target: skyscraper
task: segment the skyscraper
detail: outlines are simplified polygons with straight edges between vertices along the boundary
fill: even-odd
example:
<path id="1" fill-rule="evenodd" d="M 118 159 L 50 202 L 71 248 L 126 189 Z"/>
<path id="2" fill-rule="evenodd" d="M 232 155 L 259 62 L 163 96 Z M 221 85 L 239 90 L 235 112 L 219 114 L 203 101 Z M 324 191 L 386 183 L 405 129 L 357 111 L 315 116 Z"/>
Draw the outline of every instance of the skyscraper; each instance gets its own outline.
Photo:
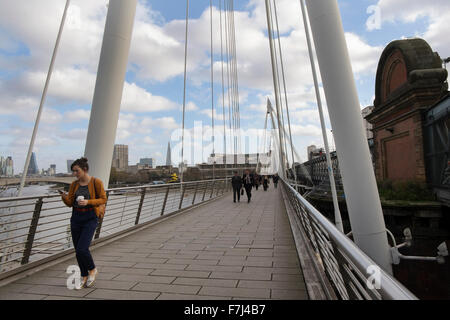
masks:
<path id="1" fill-rule="evenodd" d="M 171 155 L 171 151 L 170 142 L 169 140 L 168 146 L 166 158 L 166 166 L 168 166 L 172 165 Z"/>
<path id="2" fill-rule="evenodd" d="M 128 165 L 128 145 L 115 145 L 114 148 L 112 163 L 112 167 L 116 168 L 117 169 L 127 169 Z"/>
<path id="3" fill-rule="evenodd" d="M 2 156 L 0 156 L 0 176 L 6 175 L 6 159 Z"/>
<path id="4" fill-rule="evenodd" d="M 6 158 L 5 163 L 5 175 L 9 177 L 13 176 L 14 175 L 13 162 L 12 157 L 10 156 Z"/>
<path id="5" fill-rule="evenodd" d="M 308 161 L 311 160 L 312 160 L 314 152 L 318 149 L 317 148 L 315 145 L 311 145 L 307 147 L 307 151 Z"/>
<path id="6" fill-rule="evenodd" d="M 29 166 L 28 169 L 27 175 L 34 175 L 39 173 L 38 167 L 37 165 L 36 156 L 34 152 L 32 152 L 32 153 Z"/>

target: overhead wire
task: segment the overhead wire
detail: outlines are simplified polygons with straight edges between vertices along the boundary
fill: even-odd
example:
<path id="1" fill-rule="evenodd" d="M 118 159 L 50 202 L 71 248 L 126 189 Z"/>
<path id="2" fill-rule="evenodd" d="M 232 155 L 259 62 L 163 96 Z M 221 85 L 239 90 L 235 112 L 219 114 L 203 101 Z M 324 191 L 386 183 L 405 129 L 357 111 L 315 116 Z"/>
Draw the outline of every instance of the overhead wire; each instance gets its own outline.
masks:
<path id="1" fill-rule="evenodd" d="M 213 163 L 213 181 L 215 178 L 215 165 L 216 161 L 215 150 L 215 136 L 214 115 L 214 63 L 213 42 L 213 26 L 212 5 L 212 0 L 210 0 L 210 41 L 211 49 L 210 47 L 211 65 L 211 108 L 212 133 L 213 131 L 212 137 L 213 151 L 212 149 Z"/>
<path id="2" fill-rule="evenodd" d="M 296 181 L 297 182 L 296 170 L 294 165 L 295 161 L 294 156 L 294 150 L 292 136 L 290 117 L 288 100 L 287 89 L 284 67 L 284 66 L 280 36 L 278 20 L 278 14 L 277 10 L 276 1 L 274 1 L 274 13 L 276 24 L 277 31 L 278 41 L 280 56 L 281 67 L 283 82 L 284 91 L 285 99 L 286 112 L 288 123 L 289 134 L 290 144 L 292 156 L 292 167 L 294 171 L 295 182 Z M 286 151 L 287 153 L 287 148 Z"/>
<path id="3" fill-rule="evenodd" d="M 278 100 L 280 107 L 281 125 L 284 127 L 285 122 L 284 117 L 283 104 L 281 91 L 280 87 L 280 83 L 279 66 L 278 61 L 277 46 L 274 44 L 275 67 L 275 71 L 277 79 L 277 82 L 276 89 L 278 92 Z M 284 134 L 284 130 L 282 130 L 280 139 L 284 145 L 284 151 L 283 158 L 288 163 L 287 148 L 286 139 Z M 269 3 L 270 9 L 269 7 L 271 25 L 273 26 L 274 25 L 273 20 L 273 15 L 274 13 Z M 275 42 L 275 31 L 276 30 L 272 29 L 272 36 L 273 42 Z M 281 151 L 282 149 L 280 145 Z"/>
<path id="4" fill-rule="evenodd" d="M 226 127 L 225 106 L 225 100 L 224 79 L 224 61 L 223 48 L 223 44 L 222 13 L 222 0 L 219 0 L 220 22 L 220 33 L 221 51 L 221 55 L 222 81 L 221 86 L 222 84 L 222 98 L 223 120 L 224 142 L 224 164 L 226 165 L 227 146 L 226 141 Z"/>
<path id="5" fill-rule="evenodd" d="M 184 163 L 184 140 L 185 122 L 185 118 L 186 96 L 186 90 L 187 68 L 187 61 L 188 39 L 188 33 L 189 11 L 189 0 L 187 0 L 186 9 L 185 35 L 185 42 L 184 65 L 184 74 L 183 97 L 183 102 L 182 125 L 182 142 L 181 155 L 180 176 L 181 188 L 182 186 L 183 181 Z"/>

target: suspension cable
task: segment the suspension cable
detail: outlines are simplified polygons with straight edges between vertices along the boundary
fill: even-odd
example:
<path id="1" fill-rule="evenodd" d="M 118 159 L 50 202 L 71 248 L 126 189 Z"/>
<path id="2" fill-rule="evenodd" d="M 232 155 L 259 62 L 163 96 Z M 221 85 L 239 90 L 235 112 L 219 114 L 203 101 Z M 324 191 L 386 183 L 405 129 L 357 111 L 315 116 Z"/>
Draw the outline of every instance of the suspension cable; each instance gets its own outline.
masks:
<path id="1" fill-rule="evenodd" d="M 226 127 L 225 106 L 225 101 L 224 80 L 224 63 L 223 48 L 223 44 L 222 23 L 222 0 L 219 0 L 220 21 L 220 31 L 221 51 L 221 57 L 222 77 L 222 101 L 223 117 L 224 145 L 224 163 L 226 168 L 226 157 L 227 153 L 226 144 Z M 228 173 L 227 169 L 225 172 Z"/>
<path id="2" fill-rule="evenodd" d="M 306 15 L 306 7 L 304 1 L 300 0 L 301 8 L 306 36 L 311 67 L 312 71 L 315 89 L 316 96 L 320 118 L 323 138 L 325 147 L 327 163 L 328 171 L 331 187 L 334 208 L 335 214 L 335 223 L 337 228 L 341 231 L 343 231 L 343 227 L 341 215 L 337 198 L 337 195 L 334 177 L 329 149 L 328 141 L 323 113 L 322 109 L 322 105 L 319 88 L 317 75 L 311 41 L 310 36 L 310 31 L 308 21 Z"/>
<path id="3" fill-rule="evenodd" d="M 238 152 L 241 153 L 242 151 L 241 147 L 240 124 L 240 113 L 239 90 L 239 85 L 238 74 L 237 61 L 236 44 L 235 21 L 235 19 L 234 0 L 231 0 L 232 16 L 232 31 L 233 49 L 233 53 L 234 61 L 233 66 L 234 66 L 235 88 L 235 93 L 237 116 L 236 114 L 237 121 L 237 127 L 239 136 L 238 137 Z"/>
<path id="4" fill-rule="evenodd" d="M 278 92 L 279 94 L 278 85 L 278 81 L 276 71 L 277 73 L 275 62 L 273 34 L 272 30 L 273 30 L 271 19 L 272 14 L 271 13 L 271 6 L 269 0 L 265 0 L 266 12 L 268 31 L 270 52 L 271 56 L 272 75 L 273 79 L 274 90 L 277 112 L 276 114 L 277 118 L 279 135 L 278 138 L 280 139 L 279 144 L 279 151 L 280 161 L 282 172 L 282 177 L 284 177 L 286 172 L 285 167 L 286 164 L 284 158 L 285 156 L 283 148 L 282 133 L 282 128 L 280 114 L 279 105 L 279 101 Z M 269 100 L 267 105 L 271 105 Z"/>
<path id="5" fill-rule="evenodd" d="M 286 112 L 288 121 L 289 135 L 291 148 L 292 158 L 292 166 L 294 171 L 294 175 L 296 184 L 297 184 L 297 179 L 295 171 L 294 162 L 295 164 L 294 154 L 294 150 L 292 136 L 290 117 L 288 101 L 287 88 L 285 76 L 283 58 L 282 51 L 279 28 L 276 1 L 274 1 L 274 12 L 276 23 L 277 32 L 279 49 L 282 74 L 284 90 L 285 98 Z M 287 153 L 287 148 L 286 151 Z"/>
<path id="6" fill-rule="evenodd" d="M 189 0 L 187 0 L 186 11 L 185 34 L 185 42 L 184 65 L 184 76 L 183 99 L 183 103 L 182 126 L 182 146 L 181 151 L 180 182 L 181 182 L 180 187 L 182 187 L 183 180 L 184 164 L 184 141 L 185 121 L 185 117 L 186 95 L 186 88 L 187 66 L 187 60 L 188 38 L 188 33 L 189 11 Z"/>
<path id="7" fill-rule="evenodd" d="M 211 59 L 211 105 L 212 117 L 211 115 L 212 123 L 212 129 L 213 133 L 212 138 L 213 148 L 212 152 L 213 156 L 213 181 L 215 178 L 215 165 L 216 161 L 215 148 L 215 136 L 214 115 L 214 73 L 213 40 L 213 26 L 212 5 L 212 0 L 210 0 L 210 37 L 211 53 L 210 51 Z"/>
<path id="8" fill-rule="evenodd" d="M 284 127 L 285 122 L 284 117 L 284 113 L 282 97 L 280 86 L 280 82 L 279 67 L 278 60 L 277 47 L 274 43 L 275 66 L 275 70 L 277 79 L 277 86 L 276 90 L 278 91 L 278 96 L 280 108 L 281 118 L 281 125 Z M 284 132 L 282 129 L 281 134 L 281 142 L 279 142 L 284 144 L 284 154 L 285 160 L 289 167 L 289 162 L 287 152 L 287 147 L 286 140 Z M 270 7 L 270 18 L 271 24 L 273 27 L 273 12 L 271 6 Z M 273 28 L 272 31 L 273 40 L 275 43 L 275 31 Z M 281 145 L 280 148 L 283 153 L 283 149 Z M 275 0 L 274 2 L 273 0 L 274 4 L 275 6 Z M 278 35 L 279 37 L 279 32 Z"/>
<path id="9" fill-rule="evenodd" d="M 234 114 L 232 110 L 234 111 L 233 107 L 233 103 L 231 95 L 231 83 L 230 58 L 230 53 L 229 46 L 230 46 L 228 33 L 229 35 L 229 11 L 228 6 L 226 0 L 224 0 L 224 8 L 225 30 L 226 51 L 227 67 L 227 85 L 228 107 L 229 119 L 230 139 L 230 143 L 233 148 L 230 148 L 230 151 L 235 155 L 234 132 Z"/>
<path id="10" fill-rule="evenodd" d="M 70 0 L 67 0 L 65 6 L 56 41 L 47 76 L 38 111 L 28 151 L 19 187 L 16 196 L 20 197 L 24 186 L 28 171 L 32 150 L 33 152 L 34 143 L 37 133 L 41 116 L 43 110 L 43 106 L 45 102 L 48 88 L 53 70 L 54 65 L 60 42 L 66 19 L 66 18 L 70 3 Z"/>

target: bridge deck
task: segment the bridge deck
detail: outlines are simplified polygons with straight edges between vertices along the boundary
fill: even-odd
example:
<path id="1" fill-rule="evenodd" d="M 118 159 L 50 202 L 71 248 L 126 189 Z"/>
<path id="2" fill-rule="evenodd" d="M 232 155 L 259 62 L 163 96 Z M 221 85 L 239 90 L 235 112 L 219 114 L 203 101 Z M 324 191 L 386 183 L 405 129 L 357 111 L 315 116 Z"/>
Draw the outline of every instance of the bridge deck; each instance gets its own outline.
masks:
<path id="1" fill-rule="evenodd" d="M 0 288 L 0 299 L 195 299 L 307 299 L 308 296 L 280 190 L 274 190 L 273 186 L 268 192 L 253 190 L 252 202 L 248 204 L 244 195 L 239 203 L 233 203 L 231 194 L 211 203 L 166 220 L 133 234 L 91 251 L 99 272 L 95 287 L 79 290 L 70 290 L 65 286 L 68 275 L 65 271 L 69 265 L 76 264 L 75 257 Z"/>

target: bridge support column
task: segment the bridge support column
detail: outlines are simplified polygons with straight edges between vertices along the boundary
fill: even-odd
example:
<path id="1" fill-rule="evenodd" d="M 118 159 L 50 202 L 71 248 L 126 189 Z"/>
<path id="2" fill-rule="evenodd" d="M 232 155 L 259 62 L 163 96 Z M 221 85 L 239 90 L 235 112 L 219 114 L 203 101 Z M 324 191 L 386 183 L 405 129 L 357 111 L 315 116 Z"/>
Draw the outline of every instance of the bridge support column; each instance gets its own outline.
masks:
<path id="1" fill-rule="evenodd" d="M 309 17 L 328 106 L 343 182 L 350 221 L 355 242 L 368 256 L 387 272 L 392 273 L 391 260 L 384 219 L 365 131 L 363 125 L 359 101 L 337 0 L 307 0 L 307 5 Z"/>
<path id="2" fill-rule="evenodd" d="M 114 146 L 122 96 L 131 39 L 132 32 L 137 4 L 137 0 L 110 0 L 103 39 L 92 106 L 85 149 L 85 156 L 89 159 L 90 171 L 91 174 L 101 179 L 106 187 L 108 186 Z"/>

